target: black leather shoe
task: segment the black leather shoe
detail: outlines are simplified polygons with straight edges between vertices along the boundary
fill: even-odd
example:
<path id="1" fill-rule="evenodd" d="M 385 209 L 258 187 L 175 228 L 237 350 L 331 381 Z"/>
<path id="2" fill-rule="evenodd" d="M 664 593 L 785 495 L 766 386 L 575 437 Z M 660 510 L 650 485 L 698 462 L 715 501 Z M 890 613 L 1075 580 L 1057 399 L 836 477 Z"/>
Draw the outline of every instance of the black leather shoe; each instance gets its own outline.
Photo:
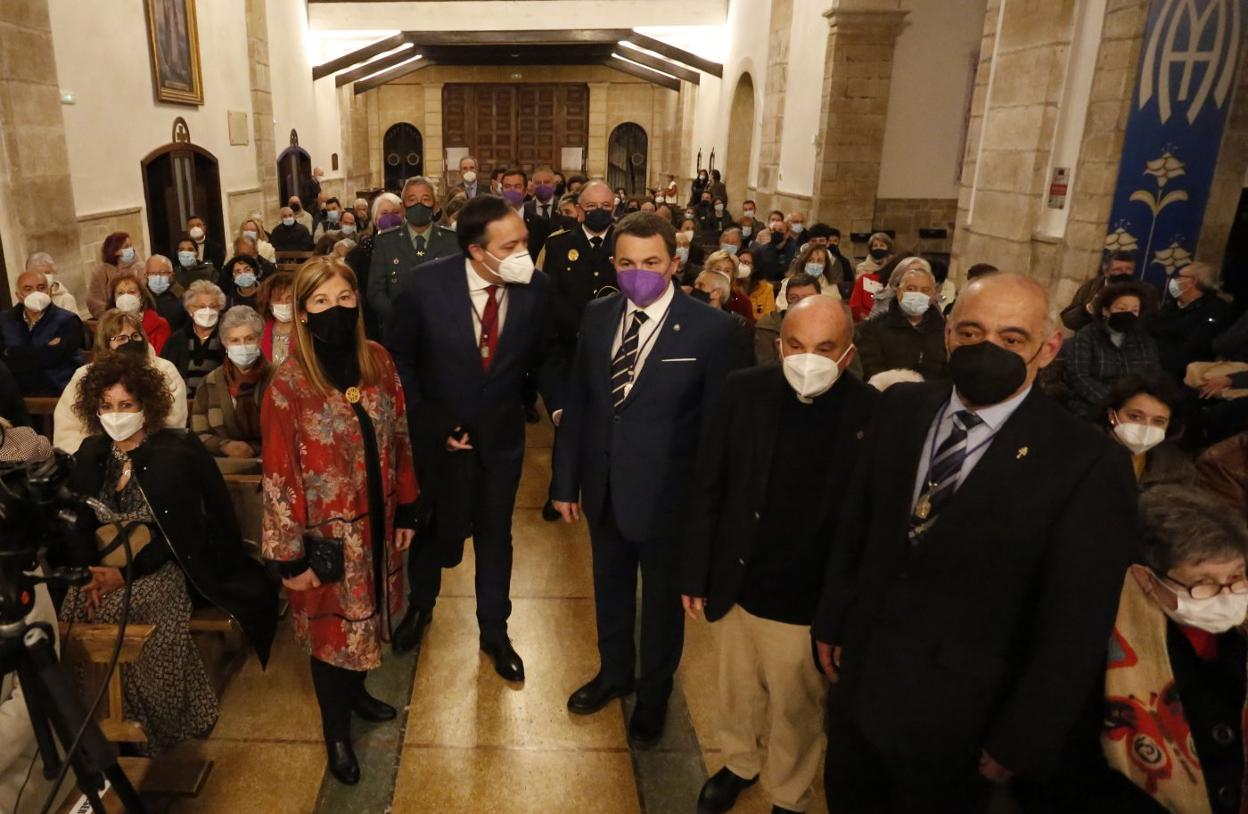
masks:
<path id="1" fill-rule="evenodd" d="M 667 703 L 645 703 L 638 701 L 629 724 L 628 732 L 629 738 L 633 745 L 642 749 L 648 749 L 658 744 L 662 738 L 666 721 Z"/>
<path id="2" fill-rule="evenodd" d="M 557 511 L 553 505 L 553 501 L 548 500 L 542 510 L 542 519 L 548 522 L 555 522 L 561 519 L 561 515 L 558 510 Z"/>
<path id="3" fill-rule="evenodd" d="M 354 785 L 358 783 L 360 778 L 360 771 L 357 759 L 350 742 L 345 740 L 338 741 L 327 741 L 328 767 L 331 773 L 342 783 L 346 785 Z"/>
<path id="4" fill-rule="evenodd" d="M 507 637 L 497 638 L 482 638 L 480 643 L 481 649 L 493 662 L 495 671 L 505 680 L 511 682 L 523 682 L 525 678 L 523 661 L 513 647 Z"/>
<path id="5" fill-rule="evenodd" d="M 397 714 L 396 708 L 372 696 L 362 689 L 353 702 L 353 711 L 357 716 L 366 721 L 377 723 L 393 720 Z"/>
<path id="6" fill-rule="evenodd" d="M 725 766 L 706 781 L 701 790 L 697 803 L 697 814 L 724 814 L 734 806 L 740 792 L 758 782 L 757 776 L 752 779 L 746 779 L 736 775 Z"/>
<path id="7" fill-rule="evenodd" d="M 403 618 L 395 629 L 393 635 L 392 649 L 400 654 L 419 650 L 424 633 L 432 621 L 433 609 L 422 611 L 410 606 Z"/>
<path id="8" fill-rule="evenodd" d="M 592 680 L 576 690 L 569 698 L 567 705 L 570 712 L 579 715 L 587 715 L 595 713 L 607 706 L 613 699 L 623 697 L 632 693 L 633 689 L 631 683 L 624 685 L 609 685 L 600 672 Z"/>

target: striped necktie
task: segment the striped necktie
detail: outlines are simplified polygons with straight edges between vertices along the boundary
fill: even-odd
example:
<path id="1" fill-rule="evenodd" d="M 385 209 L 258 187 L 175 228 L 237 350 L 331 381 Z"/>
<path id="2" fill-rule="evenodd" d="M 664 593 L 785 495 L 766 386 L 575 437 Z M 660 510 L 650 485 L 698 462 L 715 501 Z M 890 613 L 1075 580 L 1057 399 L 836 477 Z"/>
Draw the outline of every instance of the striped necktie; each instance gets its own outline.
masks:
<path id="1" fill-rule="evenodd" d="M 953 427 L 949 435 L 938 448 L 930 463 L 928 472 L 911 520 L 910 531 L 910 542 L 917 545 L 934 522 L 953 495 L 967 456 L 968 432 L 983 422 L 973 412 L 962 410 L 953 415 Z"/>
<path id="2" fill-rule="evenodd" d="M 615 409 L 619 409 L 626 398 L 634 377 L 633 373 L 638 353 L 640 327 L 649 318 L 644 311 L 638 310 L 633 313 L 633 319 L 612 361 L 611 375 L 612 398 Z"/>

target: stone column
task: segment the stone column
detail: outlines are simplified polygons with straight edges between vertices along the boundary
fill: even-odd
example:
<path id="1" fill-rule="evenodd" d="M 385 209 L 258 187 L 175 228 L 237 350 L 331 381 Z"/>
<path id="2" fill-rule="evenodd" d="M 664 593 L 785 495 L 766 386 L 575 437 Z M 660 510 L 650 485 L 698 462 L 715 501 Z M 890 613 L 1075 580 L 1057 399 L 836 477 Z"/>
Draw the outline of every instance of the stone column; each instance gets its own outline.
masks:
<path id="1" fill-rule="evenodd" d="M 787 84 L 789 49 L 792 24 L 793 0 L 773 0 L 768 27 L 768 51 L 760 132 L 759 161 L 756 187 L 749 187 L 751 195 L 762 209 L 769 209 L 774 205 L 772 200 L 777 187 L 784 118 L 785 92 Z"/>
<path id="2" fill-rule="evenodd" d="M 898 0 L 843 0 L 825 13 L 829 27 L 821 105 L 821 120 L 815 172 L 814 195 L 810 220 L 825 222 L 840 229 L 847 240 L 849 233 L 871 231 L 878 185 L 894 51 L 907 12 L 900 9 Z"/>
<path id="3" fill-rule="evenodd" d="M 590 177 L 597 175 L 605 178 L 607 170 L 607 97 L 609 90 L 609 83 L 592 81 L 589 85 L 589 119 L 588 142 L 586 153 L 586 175 Z"/>
<path id="4" fill-rule="evenodd" d="M 4 237 L 4 258 L 9 280 L 0 301 L 6 304 L 27 255 L 36 251 L 48 252 L 57 261 L 59 278 L 82 303 L 86 287 L 80 253 L 80 232 L 75 213 L 75 207 L 47 0 L 6 0 L 0 4 L 0 76 L 0 224 Z"/>
<path id="5" fill-rule="evenodd" d="M 269 61 L 266 0 L 246 0 L 246 25 L 248 41 L 250 90 L 253 124 L 253 138 L 258 184 L 261 194 L 263 218 L 270 227 L 277 222 L 280 205 L 277 168 L 277 158 Z M 227 231 L 231 232 L 237 224 L 227 224 Z"/>
<path id="6" fill-rule="evenodd" d="M 422 84 L 424 96 L 424 127 L 422 132 L 424 152 L 424 172 L 427 177 L 445 179 L 445 166 L 443 130 L 443 82 Z"/>

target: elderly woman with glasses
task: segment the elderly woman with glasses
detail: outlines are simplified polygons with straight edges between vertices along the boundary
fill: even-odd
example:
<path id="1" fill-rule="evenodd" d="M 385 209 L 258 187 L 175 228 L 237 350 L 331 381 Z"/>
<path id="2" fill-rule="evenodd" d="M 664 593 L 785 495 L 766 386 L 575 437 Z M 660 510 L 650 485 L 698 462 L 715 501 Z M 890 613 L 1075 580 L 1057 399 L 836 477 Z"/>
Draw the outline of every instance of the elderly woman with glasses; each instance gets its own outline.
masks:
<path id="1" fill-rule="evenodd" d="M 103 313 L 96 331 L 94 352 L 97 359 L 111 351 L 116 351 L 140 355 L 162 376 L 172 400 L 166 423 L 169 428 L 186 428 L 188 416 L 188 403 L 186 385 L 174 364 L 158 356 L 143 327 L 142 314 L 113 309 Z M 53 446 L 72 454 L 76 453 L 83 442 L 91 434 L 87 424 L 74 410 L 82 380 L 93 364 L 87 364 L 76 370 L 60 398 L 54 411 Z"/>
<path id="2" fill-rule="evenodd" d="M 1042 786 L 1017 788 L 1025 812 L 1086 812 L 1202 814 L 1243 811 L 1245 766 L 1244 727 L 1248 674 L 1244 624 L 1248 605 L 1248 526 L 1231 505 L 1203 490 L 1169 483 L 1148 490 L 1140 497 L 1140 561 L 1125 576 L 1117 618 L 1108 647 L 1106 672 L 1071 740 L 1062 774 Z"/>

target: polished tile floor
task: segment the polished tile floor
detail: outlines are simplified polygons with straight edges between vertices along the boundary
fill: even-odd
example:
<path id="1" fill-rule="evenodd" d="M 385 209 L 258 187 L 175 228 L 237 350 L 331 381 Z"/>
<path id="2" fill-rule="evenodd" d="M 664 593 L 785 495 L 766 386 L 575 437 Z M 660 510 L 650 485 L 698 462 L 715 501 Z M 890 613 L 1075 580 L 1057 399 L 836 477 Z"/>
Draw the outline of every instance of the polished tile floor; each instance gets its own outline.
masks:
<path id="1" fill-rule="evenodd" d="M 212 759 L 215 767 L 200 798 L 176 802 L 174 813 L 301 812 L 425 814 L 545 813 L 692 814 L 701 782 L 721 766 L 716 738 L 716 663 L 714 630 L 704 622 L 689 622 L 684 656 L 664 742 L 650 752 L 631 751 L 626 738 L 626 712 L 619 701 L 587 719 L 567 713 L 566 696 L 597 669 L 589 544 L 585 527 L 545 523 L 539 515 L 549 480 L 551 432 L 545 424 L 530 428 L 529 448 L 514 521 L 515 557 L 511 635 L 526 664 L 527 680 L 522 687 L 502 681 L 477 649 L 471 546 L 461 566 L 445 574 L 442 593 L 418 663 L 411 657 L 392 657 L 368 680 L 371 691 L 407 709 L 399 722 L 355 730 L 364 781 L 348 789 L 326 776 L 319 721 L 306 658 L 284 623 L 268 670 L 262 673 L 253 658 L 230 680 L 223 694 L 221 720 L 209 739 L 180 746 L 177 753 Z M 734 812 L 767 814 L 771 807 L 758 786 L 743 795 Z M 826 812 L 820 791 L 811 812 Z"/>

